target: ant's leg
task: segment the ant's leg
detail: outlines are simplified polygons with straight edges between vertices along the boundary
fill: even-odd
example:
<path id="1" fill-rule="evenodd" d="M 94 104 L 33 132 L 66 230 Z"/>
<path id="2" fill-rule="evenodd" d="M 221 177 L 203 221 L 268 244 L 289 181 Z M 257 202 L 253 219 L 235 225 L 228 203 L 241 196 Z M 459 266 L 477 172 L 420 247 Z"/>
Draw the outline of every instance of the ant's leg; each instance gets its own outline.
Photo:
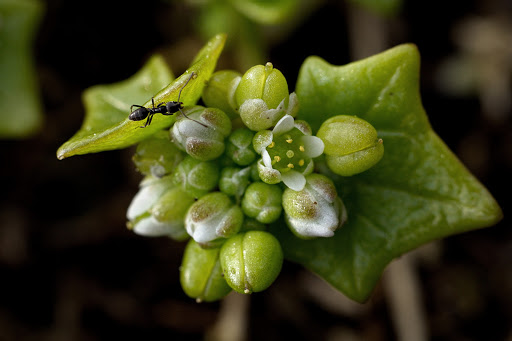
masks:
<path id="1" fill-rule="evenodd" d="M 153 115 L 155 114 L 151 113 L 148 116 L 148 117 L 144 125 L 145 126 L 140 126 L 140 128 L 144 128 L 148 126 L 151 123 Z"/>
<path id="2" fill-rule="evenodd" d="M 149 118 L 149 120 L 146 125 L 147 126 L 151 124 L 154 114 L 155 113 L 152 113 Z"/>

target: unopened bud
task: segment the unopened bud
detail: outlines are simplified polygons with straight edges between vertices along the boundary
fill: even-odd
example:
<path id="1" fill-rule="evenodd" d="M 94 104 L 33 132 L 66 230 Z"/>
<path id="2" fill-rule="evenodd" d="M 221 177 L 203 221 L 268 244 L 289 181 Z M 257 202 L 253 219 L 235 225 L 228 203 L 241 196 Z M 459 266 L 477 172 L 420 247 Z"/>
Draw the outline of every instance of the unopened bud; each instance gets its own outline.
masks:
<path id="1" fill-rule="evenodd" d="M 168 134 L 164 131 L 160 131 L 151 137 L 140 142 L 137 146 L 136 151 L 133 157 L 133 161 L 140 172 L 146 175 L 151 175 L 155 177 L 161 177 L 170 173 L 184 157 L 184 154 L 178 149 L 176 145 L 169 140 Z"/>
<path id="2" fill-rule="evenodd" d="M 288 87 L 286 80 L 282 73 L 278 70 L 273 68 L 272 63 L 268 63 L 264 66 L 258 65 L 251 68 L 243 75 L 235 93 L 235 97 L 241 119 L 249 129 L 256 131 L 267 129 L 275 125 L 286 113 L 289 98 Z"/>
<path id="3" fill-rule="evenodd" d="M 191 156 L 199 160 L 204 161 L 212 160 L 217 158 L 224 152 L 225 146 L 224 139 L 231 133 L 231 122 L 227 115 L 219 109 L 215 108 L 205 108 L 200 106 L 196 106 L 185 110 L 189 120 L 184 117 L 176 121 L 171 129 L 171 137 L 178 147 Z"/>
<path id="4" fill-rule="evenodd" d="M 242 77 L 242 75 L 238 72 L 230 70 L 222 70 L 213 73 L 203 91 L 202 95 L 202 99 L 207 106 L 221 109 L 224 112 L 232 119 L 239 116 L 236 110 L 237 107 L 235 99 L 235 92 Z"/>
<path id="5" fill-rule="evenodd" d="M 227 238 L 237 233 L 240 229 L 242 225 L 244 217 L 241 208 L 234 204 L 225 193 L 218 192 L 212 192 L 202 197 L 190 207 L 185 220 L 185 226 L 188 233 L 195 241 L 201 244 L 211 242 L 218 239 Z"/>
<path id="6" fill-rule="evenodd" d="M 263 231 L 249 231 L 244 233 L 240 233 L 235 236 L 228 239 L 221 248 L 220 255 L 220 260 L 224 273 L 224 277 L 229 286 L 238 292 L 247 294 L 262 291 L 269 287 L 280 273 L 283 261 L 283 254 L 281 246 L 278 240 L 270 233 Z"/>
<path id="7" fill-rule="evenodd" d="M 330 237 L 334 235 L 334 231 L 343 225 L 347 216 L 345 208 L 340 198 L 338 197 L 336 189 L 332 181 L 323 175 L 317 174 L 312 174 L 306 177 L 306 186 L 300 191 L 295 191 L 288 188 L 284 190 L 283 199 L 283 206 L 285 213 L 286 222 L 293 233 L 302 238 L 325 237 Z"/>
<path id="8" fill-rule="evenodd" d="M 253 218 L 262 223 L 269 224 L 275 221 L 280 217 L 282 209 L 282 191 L 279 186 L 271 185 L 261 182 L 254 182 L 246 190 L 241 204 L 242 209 L 246 216 Z"/>
<path id="9" fill-rule="evenodd" d="M 219 178 L 219 167 L 215 162 L 209 161 L 200 161 L 188 155 L 177 167 L 173 175 L 174 183 L 185 190 L 189 195 L 195 198 L 199 198 L 212 190 L 217 186 Z"/>
<path id="10" fill-rule="evenodd" d="M 196 299 L 197 302 L 210 302 L 218 300 L 222 298 L 232 290 L 225 280 L 223 276 L 219 258 L 220 248 L 204 249 L 194 240 L 190 240 L 185 249 L 182 264 L 180 268 L 180 282 L 185 293 L 190 297 Z"/>
<path id="11" fill-rule="evenodd" d="M 344 176 L 349 176 L 363 172 L 372 167 L 382 159 L 384 152 L 383 140 L 377 137 L 377 132 L 373 126 L 368 122 L 355 116 L 339 115 L 330 118 L 323 123 L 318 132 L 317 136 L 322 139 L 325 145 L 324 154 L 326 154 L 326 162 L 328 166 L 334 173 Z"/>

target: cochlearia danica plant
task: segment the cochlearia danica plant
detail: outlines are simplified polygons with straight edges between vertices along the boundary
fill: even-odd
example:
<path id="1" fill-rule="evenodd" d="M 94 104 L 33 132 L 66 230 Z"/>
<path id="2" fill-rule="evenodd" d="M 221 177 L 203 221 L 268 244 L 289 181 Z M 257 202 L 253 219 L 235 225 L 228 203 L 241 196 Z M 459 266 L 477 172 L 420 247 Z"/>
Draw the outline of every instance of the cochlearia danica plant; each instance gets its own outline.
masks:
<path id="1" fill-rule="evenodd" d="M 340 66 L 331 65 L 319 57 L 308 57 L 300 68 L 295 91 L 290 91 L 285 76 L 270 62 L 254 66 L 242 73 L 232 70 L 214 70 L 226 39 L 226 35 L 217 35 L 209 41 L 182 75 L 175 79 L 160 55 L 152 56 L 143 68 L 130 79 L 116 84 L 93 86 L 84 93 L 86 116 L 80 130 L 57 151 L 58 158 L 122 148 L 137 144 L 133 162 L 144 178 L 127 211 L 127 225 L 134 233 L 144 236 L 164 236 L 187 243 L 180 269 L 181 284 L 186 294 L 198 301 L 216 301 L 232 291 L 247 294 L 267 289 L 279 275 L 284 259 L 302 264 L 354 300 L 362 302 L 367 299 L 386 265 L 395 258 L 427 242 L 454 234 L 495 224 L 502 216 L 501 209 L 487 190 L 468 171 L 431 128 L 421 102 L 419 87 L 420 56 L 415 45 L 404 44 L 363 60 Z"/>

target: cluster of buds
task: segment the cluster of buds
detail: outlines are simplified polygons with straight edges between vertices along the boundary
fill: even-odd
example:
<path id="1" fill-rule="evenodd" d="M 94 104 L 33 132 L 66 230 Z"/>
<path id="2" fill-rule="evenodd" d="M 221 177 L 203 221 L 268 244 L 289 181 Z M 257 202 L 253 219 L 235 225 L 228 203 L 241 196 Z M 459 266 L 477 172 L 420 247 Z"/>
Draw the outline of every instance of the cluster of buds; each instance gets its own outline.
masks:
<path id="1" fill-rule="evenodd" d="M 266 228 L 272 224 L 279 228 L 289 228 L 298 239 L 329 238 L 347 221 L 348 213 L 336 187 L 329 177 L 319 172 L 314 162 L 324 162 L 332 172 L 344 176 L 350 176 L 366 170 L 378 162 L 383 154 L 382 141 L 369 123 L 354 116 L 337 116 L 325 121 L 315 137 L 308 122 L 295 119 L 299 111 L 299 101 L 295 93 L 289 93 L 287 82 L 281 72 L 268 63 L 250 68 L 244 75 L 227 70 L 214 73 L 203 93 L 202 100 L 206 106 L 195 106 L 184 109 L 188 118 L 180 117 L 169 130 L 157 133 L 139 144 L 133 159 L 138 169 L 145 177 L 127 212 L 128 226 L 136 233 L 148 236 L 167 236 L 177 240 L 191 239 L 186 248 L 181 269 L 181 283 L 185 293 L 199 301 L 216 301 L 232 290 L 242 293 L 250 293 L 264 290 L 275 280 L 281 269 L 284 255 L 279 242 Z"/>

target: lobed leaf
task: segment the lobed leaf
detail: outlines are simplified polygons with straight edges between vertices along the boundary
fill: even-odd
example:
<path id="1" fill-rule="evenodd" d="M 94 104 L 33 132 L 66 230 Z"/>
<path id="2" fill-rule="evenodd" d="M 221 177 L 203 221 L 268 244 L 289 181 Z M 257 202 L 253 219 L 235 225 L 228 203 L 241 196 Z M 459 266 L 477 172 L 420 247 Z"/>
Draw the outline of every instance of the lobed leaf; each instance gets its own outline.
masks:
<path id="1" fill-rule="evenodd" d="M 331 237 L 304 241 L 295 237 L 283 226 L 274 226 L 273 230 L 281 242 L 287 259 L 300 263 L 323 278 L 351 298 L 361 302 L 367 299 L 386 265 L 394 258 L 427 242 L 461 232 L 492 225 L 502 218 L 501 209 L 487 190 L 469 172 L 433 131 L 421 103 L 419 88 L 419 54 L 415 46 L 409 44 L 396 47 L 378 55 L 343 66 L 333 66 L 317 57 L 309 57 L 300 69 L 296 92 L 301 104 L 298 118 L 307 120 L 315 131 L 326 118 L 338 115 L 356 115 L 370 122 L 384 141 L 385 151 L 383 159 L 369 171 L 350 177 L 342 177 L 328 172 L 347 208 L 349 221 Z"/>
<path id="2" fill-rule="evenodd" d="M 145 128 L 139 128 L 144 121 L 135 122 L 128 119 L 130 108 L 133 104 L 139 104 L 145 101 L 144 107 L 152 107 L 152 97 L 156 105 L 162 102 L 176 101 L 181 87 L 183 89 L 180 100 L 187 106 L 195 104 L 200 97 L 203 88 L 215 68 L 217 60 L 223 48 L 226 39 L 226 35 L 217 35 L 208 42 L 201 50 L 185 73 L 172 82 L 172 74 L 161 57 L 157 56 L 152 57 L 140 71 L 129 79 L 112 85 L 100 85 L 92 87 L 86 90 L 83 97 L 86 110 L 86 116 L 82 126 L 77 133 L 57 150 L 57 158 L 62 159 L 70 156 L 123 148 L 130 146 L 173 124 L 176 119 L 176 115 L 169 116 L 155 115 L 151 124 Z M 197 75 L 183 88 L 192 72 Z"/>

